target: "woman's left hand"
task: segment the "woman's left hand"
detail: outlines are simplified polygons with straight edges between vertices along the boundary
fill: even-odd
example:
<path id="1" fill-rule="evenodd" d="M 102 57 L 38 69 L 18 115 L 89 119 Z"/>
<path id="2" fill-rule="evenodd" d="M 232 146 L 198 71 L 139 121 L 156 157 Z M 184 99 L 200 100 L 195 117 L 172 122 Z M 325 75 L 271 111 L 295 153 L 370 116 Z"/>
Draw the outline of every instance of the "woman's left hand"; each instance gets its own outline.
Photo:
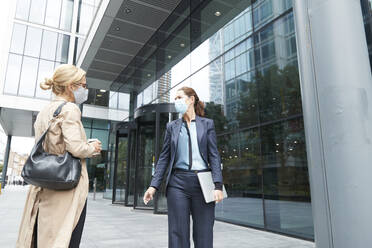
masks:
<path id="1" fill-rule="evenodd" d="M 216 203 L 218 203 L 222 201 L 223 199 L 223 194 L 222 190 L 214 190 L 214 198 Z"/>

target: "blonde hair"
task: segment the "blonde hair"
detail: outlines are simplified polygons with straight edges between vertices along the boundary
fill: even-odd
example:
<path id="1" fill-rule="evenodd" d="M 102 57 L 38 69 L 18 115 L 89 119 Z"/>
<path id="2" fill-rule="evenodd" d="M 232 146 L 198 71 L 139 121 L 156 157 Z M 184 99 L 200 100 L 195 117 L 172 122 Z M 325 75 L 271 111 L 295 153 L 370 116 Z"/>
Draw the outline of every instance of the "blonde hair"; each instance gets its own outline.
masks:
<path id="1" fill-rule="evenodd" d="M 85 78 L 86 72 L 80 68 L 77 67 L 73 65 L 67 64 L 62 64 L 56 68 L 53 74 L 52 78 L 46 78 L 43 80 L 45 81 L 40 83 L 40 88 L 44 90 L 47 90 L 52 89 L 53 94 L 59 95 L 64 93 L 66 89 L 66 87 L 72 84 L 77 84 L 79 83 Z"/>

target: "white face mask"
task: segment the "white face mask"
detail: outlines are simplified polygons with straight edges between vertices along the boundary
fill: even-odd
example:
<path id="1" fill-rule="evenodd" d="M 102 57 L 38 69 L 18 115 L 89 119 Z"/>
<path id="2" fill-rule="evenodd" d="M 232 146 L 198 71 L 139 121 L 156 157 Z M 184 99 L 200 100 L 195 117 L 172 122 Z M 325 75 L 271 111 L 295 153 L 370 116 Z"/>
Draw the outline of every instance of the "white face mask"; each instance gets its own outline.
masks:
<path id="1" fill-rule="evenodd" d="M 180 98 L 180 99 L 175 100 L 175 107 L 176 111 L 182 115 L 188 110 L 188 106 L 184 98 Z"/>
<path id="2" fill-rule="evenodd" d="M 74 96 L 75 100 L 76 105 L 77 104 L 81 104 L 87 100 L 88 98 L 88 89 L 86 89 L 80 86 L 77 90 L 73 91 Z"/>

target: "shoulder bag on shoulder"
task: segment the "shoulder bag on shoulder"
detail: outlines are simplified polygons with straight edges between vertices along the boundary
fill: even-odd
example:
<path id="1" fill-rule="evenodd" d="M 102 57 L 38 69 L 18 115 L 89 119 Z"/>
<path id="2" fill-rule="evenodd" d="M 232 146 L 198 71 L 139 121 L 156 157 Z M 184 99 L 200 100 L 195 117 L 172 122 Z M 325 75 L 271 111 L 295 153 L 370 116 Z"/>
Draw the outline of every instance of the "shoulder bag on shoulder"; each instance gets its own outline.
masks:
<path id="1" fill-rule="evenodd" d="M 45 152 L 43 146 L 43 142 L 52 122 L 60 114 L 62 107 L 67 103 L 65 102 L 60 105 L 54 113 L 51 121 L 46 131 L 41 136 L 33 148 L 30 155 L 27 160 L 22 171 L 22 176 L 26 182 L 32 185 L 54 190 L 70 190 L 77 186 L 81 175 L 81 164 L 80 159 L 74 157 L 67 151 L 62 155 L 55 155 Z"/>

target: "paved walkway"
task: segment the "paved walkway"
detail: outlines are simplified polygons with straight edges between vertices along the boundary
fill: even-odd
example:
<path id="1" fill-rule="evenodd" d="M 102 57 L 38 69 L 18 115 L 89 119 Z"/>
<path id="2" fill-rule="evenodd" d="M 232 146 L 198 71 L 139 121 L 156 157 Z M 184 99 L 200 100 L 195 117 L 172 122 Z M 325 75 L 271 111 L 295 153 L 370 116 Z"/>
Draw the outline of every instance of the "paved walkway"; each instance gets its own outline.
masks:
<path id="1" fill-rule="evenodd" d="M 114 248 L 118 247 L 135 248 L 158 248 L 167 247 L 167 217 L 164 215 L 155 215 L 148 211 L 133 210 L 132 208 L 116 205 L 112 205 L 111 201 L 103 199 L 101 194 L 98 194 L 96 202 L 92 200 L 92 195 L 89 195 L 87 217 L 81 245 L 80 248 Z M 271 233 L 224 223 L 220 222 L 215 222 L 214 244 L 214 248 L 315 248 L 314 243 Z M 15 247 L 15 243 L 27 191 L 27 187 L 15 186 L 5 188 L 0 196 L 0 247 L 5 248 L 10 248 Z"/>

